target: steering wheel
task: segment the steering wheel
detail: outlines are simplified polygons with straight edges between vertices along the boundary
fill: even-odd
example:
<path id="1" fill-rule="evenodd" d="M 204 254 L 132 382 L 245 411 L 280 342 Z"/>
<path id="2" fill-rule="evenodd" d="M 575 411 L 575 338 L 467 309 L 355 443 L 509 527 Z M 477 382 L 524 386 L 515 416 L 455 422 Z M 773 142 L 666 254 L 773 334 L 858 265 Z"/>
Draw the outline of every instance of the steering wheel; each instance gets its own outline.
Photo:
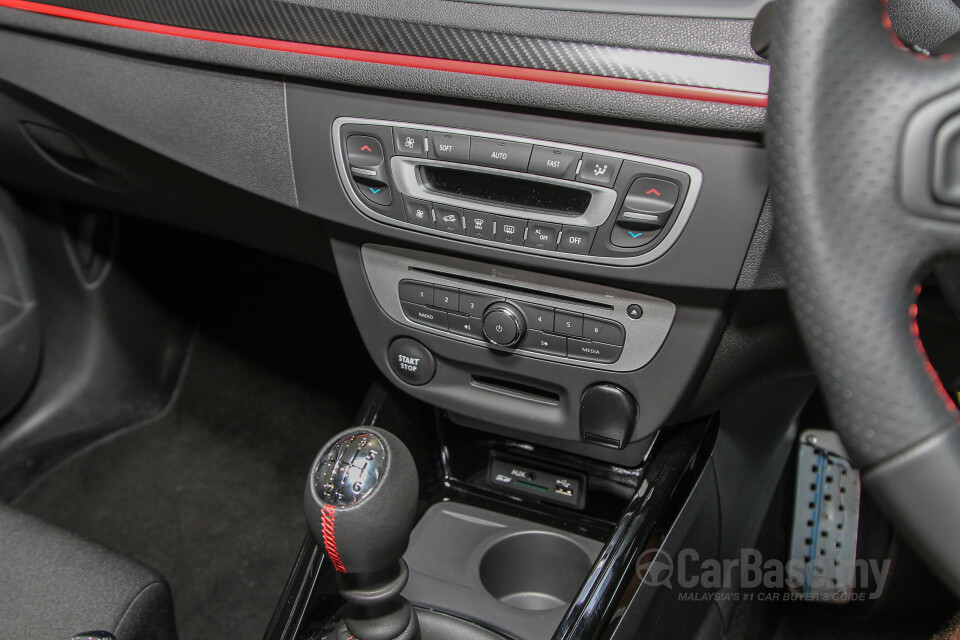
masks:
<path id="1" fill-rule="evenodd" d="M 960 58 L 922 56 L 902 46 L 890 30 L 885 1 L 877 0 L 781 0 L 773 48 L 768 141 L 772 156 L 772 185 L 792 307 L 839 435 L 862 474 L 862 482 L 915 550 L 955 594 L 960 595 L 960 501 L 953 492 L 960 487 L 960 433 L 957 408 L 941 383 L 920 342 L 916 319 L 916 301 L 922 276 L 938 260 L 960 252 Z"/>

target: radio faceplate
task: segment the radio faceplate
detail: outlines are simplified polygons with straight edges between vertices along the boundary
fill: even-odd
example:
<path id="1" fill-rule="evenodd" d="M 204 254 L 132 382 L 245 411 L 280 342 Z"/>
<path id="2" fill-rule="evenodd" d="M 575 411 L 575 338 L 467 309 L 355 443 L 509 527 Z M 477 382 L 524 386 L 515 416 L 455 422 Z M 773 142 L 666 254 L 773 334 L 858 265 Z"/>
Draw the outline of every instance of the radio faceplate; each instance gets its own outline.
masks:
<path id="1" fill-rule="evenodd" d="M 606 150 L 506 135 L 402 122 L 342 117 L 333 122 L 335 160 L 342 184 L 351 200 L 365 215 L 379 222 L 472 243 L 587 262 L 628 266 L 649 263 L 664 254 L 678 239 L 693 212 L 702 183 L 702 172 L 689 165 Z"/>
<path id="2" fill-rule="evenodd" d="M 390 318 L 407 327 L 519 357 L 557 362 L 579 367 L 617 371 L 633 371 L 647 365 L 659 351 L 671 328 L 676 312 L 676 306 L 667 300 L 623 290 L 519 269 L 494 267 L 478 262 L 379 245 L 367 244 L 361 249 L 363 270 L 377 303 Z M 515 346 L 499 346 L 485 337 L 483 322 L 491 307 L 502 302 L 519 309 L 527 335 Z"/>

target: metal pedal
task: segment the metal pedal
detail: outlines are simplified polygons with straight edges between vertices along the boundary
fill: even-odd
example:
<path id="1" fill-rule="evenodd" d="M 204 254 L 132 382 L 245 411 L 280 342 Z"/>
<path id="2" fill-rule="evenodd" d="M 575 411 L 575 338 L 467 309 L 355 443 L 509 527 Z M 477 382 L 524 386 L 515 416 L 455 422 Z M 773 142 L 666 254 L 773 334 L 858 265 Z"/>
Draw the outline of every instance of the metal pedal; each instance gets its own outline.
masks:
<path id="1" fill-rule="evenodd" d="M 854 588 L 860 503 L 860 480 L 858 470 L 853 468 L 836 433 L 825 430 L 806 430 L 800 436 L 794 520 L 791 550 L 791 588 L 808 599 L 839 604 L 849 601 Z"/>

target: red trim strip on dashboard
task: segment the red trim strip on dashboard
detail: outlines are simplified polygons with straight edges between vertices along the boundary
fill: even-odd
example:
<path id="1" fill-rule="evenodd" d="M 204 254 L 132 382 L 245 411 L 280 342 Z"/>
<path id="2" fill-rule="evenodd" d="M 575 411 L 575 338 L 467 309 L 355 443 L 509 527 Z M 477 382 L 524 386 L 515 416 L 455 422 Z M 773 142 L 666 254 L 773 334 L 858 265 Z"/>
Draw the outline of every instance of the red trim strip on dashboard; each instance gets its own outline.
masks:
<path id="1" fill-rule="evenodd" d="M 214 32 L 134 20 L 21 0 L 0 0 L 0 6 L 74 20 L 184 38 L 331 58 L 431 70 L 443 71 L 616 91 L 754 107 L 766 107 L 769 99 L 765 94 L 661 83 L 648 81 L 598 76 L 559 71 L 524 68 L 511 66 L 352 49 Z"/>

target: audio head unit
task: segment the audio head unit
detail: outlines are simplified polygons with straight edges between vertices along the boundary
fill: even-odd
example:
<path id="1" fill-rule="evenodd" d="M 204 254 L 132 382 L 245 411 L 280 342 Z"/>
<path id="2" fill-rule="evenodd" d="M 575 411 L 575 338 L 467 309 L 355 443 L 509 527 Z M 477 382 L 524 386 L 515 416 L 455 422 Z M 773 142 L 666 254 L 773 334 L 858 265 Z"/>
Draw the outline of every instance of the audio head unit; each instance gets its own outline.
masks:
<path id="1" fill-rule="evenodd" d="M 589 262 L 620 265 L 643 264 L 657 259 L 675 243 L 691 215 L 702 183 L 702 174 L 696 167 L 658 159 L 562 143 L 421 124 L 343 117 L 334 121 L 333 136 L 337 168 L 349 198 L 363 213 L 374 220 L 462 241 Z"/>

